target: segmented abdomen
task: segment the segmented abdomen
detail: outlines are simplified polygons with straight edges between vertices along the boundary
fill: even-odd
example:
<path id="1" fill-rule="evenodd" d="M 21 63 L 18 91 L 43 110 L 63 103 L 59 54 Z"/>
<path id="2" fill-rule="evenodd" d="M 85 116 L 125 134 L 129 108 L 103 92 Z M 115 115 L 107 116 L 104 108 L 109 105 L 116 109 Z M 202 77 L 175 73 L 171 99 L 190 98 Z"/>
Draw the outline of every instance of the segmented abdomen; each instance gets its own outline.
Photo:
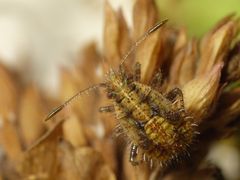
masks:
<path id="1" fill-rule="evenodd" d="M 176 133 L 174 125 L 171 124 L 165 119 L 162 117 L 156 116 L 154 117 L 148 121 L 144 127 L 144 129 L 148 138 L 152 140 L 154 144 L 159 145 L 164 148 L 172 147 L 172 145 L 176 142 L 177 138 L 177 133 Z"/>

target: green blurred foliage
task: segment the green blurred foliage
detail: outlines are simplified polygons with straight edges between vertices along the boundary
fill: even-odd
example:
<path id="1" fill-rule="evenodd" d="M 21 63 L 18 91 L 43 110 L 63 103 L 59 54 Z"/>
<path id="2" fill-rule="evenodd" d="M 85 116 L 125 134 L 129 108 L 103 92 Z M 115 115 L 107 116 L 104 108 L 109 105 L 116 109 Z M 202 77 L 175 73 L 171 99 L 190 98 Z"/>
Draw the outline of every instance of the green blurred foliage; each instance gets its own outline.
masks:
<path id="1" fill-rule="evenodd" d="M 156 0 L 158 6 L 160 11 L 160 16 L 164 18 L 168 18 L 170 21 L 170 23 L 180 25 L 185 27 L 190 35 L 195 36 L 200 36 L 204 33 L 208 31 L 215 23 L 225 16 L 234 13 L 240 16 L 240 0 L 203 0 L 199 1 L 195 0 Z"/>

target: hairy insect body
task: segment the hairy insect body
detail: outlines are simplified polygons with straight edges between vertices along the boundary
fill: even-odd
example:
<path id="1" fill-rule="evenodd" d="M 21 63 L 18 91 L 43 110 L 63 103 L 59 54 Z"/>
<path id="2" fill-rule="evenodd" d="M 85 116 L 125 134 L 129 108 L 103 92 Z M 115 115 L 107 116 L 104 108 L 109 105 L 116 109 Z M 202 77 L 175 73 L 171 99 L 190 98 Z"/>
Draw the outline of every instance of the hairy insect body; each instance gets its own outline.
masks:
<path id="1" fill-rule="evenodd" d="M 90 91 L 101 87 L 106 89 L 107 97 L 112 100 L 112 105 L 100 108 L 100 112 L 114 112 L 119 125 L 116 129 L 116 134 L 125 134 L 131 142 L 130 156 L 129 159 L 132 164 L 136 165 L 142 162 L 142 161 L 149 162 L 151 166 L 156 162 L 162 165 L 167 165 L 175 160 L 178 161 L 181 155 L 188 154 L 188 148 L 195 138 L 196 130 L 195 132 L 196 125 L 191 117 L 190 119 L 185 110 L 182 91 L 178 88 L 174 88 L 174 89 L 165 94 L 158 91 L 162 84 L 162 75 L 160 71 L 155 74 L 150 85 L 140 83 L 141 75 L 141 65 L 137 62 L 132 73 L 128 72 L 124 66 L 124 62 L 127 58 L 136 48 L 144 40 L 152 33 L 162 26 L 166 21 L 166 20 L 157 24 L 148 31 L 138 40 L 134 44 L 122 60 L 117 71 L 110 69 L 106 77 L 106 81 L 78 92 L 64 103 L 56 108 L 47 116 L 45 120 L 50 119 L 76 98 L 88 93 Z"/>
<path id="2" fill-rule="evenodd" d="M 142 161 L 149 161 L 150 163 L 157 162 L 163 165 L 167 164 L 178 157 L 187 152 L 188 147 L 192 142 L 194 138 L 194 128 L 189 120 L 185 111 L 181 92 L 179 89 L 171 92 L 165 96 L 151 87 L 134 80 L 134 76 L 139 76 L 139 74 L 127 74 L 123 67 L 118 72 L 110 71 L 107 79 L 106 86 L 109 98 L 112 99 L 116 117 L 124 134 L 128 137 L 131 142 L 130 161 L 133 165 L 136 165 Z"/>

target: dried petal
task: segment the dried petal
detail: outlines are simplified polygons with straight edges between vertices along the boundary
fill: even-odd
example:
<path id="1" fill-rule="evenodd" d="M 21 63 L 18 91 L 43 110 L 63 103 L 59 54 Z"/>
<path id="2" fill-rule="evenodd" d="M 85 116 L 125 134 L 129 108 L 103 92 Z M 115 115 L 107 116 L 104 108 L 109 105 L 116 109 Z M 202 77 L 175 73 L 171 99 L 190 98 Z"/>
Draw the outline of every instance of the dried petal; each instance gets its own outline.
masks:
<path id="1" fill-rule="evenodd" d="M 205 117 L 210 110 L 210 107 L 213 103 L 215 96 L 216 96 L 219 85 L 220 78 L 221 74 L 221 70 L 224 64 L 220 63 L 216 65 L 215 65 L 213 69 L 208 73 L 204 75 L 197 77 L 183 86 L 184 103 L 186 110 L 192 114 L 196 119 L 198 123 Z"/>
<path id="2" fill-rule="evenodd" d="M 105 162 L 110 166 L 110 168 L 116 172 L 117 172 L 117 167 L 116 150 L 116 146 L 114 142 L 111 138 L 107 138 L 107 137 L 103 139 L 99 139 L 95 142 L 94 143 L 94 147 L 97 151 L 101 153 L 103 157 Z"/>
<path id="3" fill-rule="evenodd" d="M 10 180 L 15 179 L 19 179 L 21 178 L 19 174 L 13 166 L 12 162 L 8 161 L 5 157 L 4 159 L 2 158 L 1 157 L 0 170 L 0 180 L 4 180 L 8 179 Z"/>
<path id="4" fill-rule="evenodd" d="M 187 46 L 185 56 L 180 70 L 179 79 L 179 85 L 183 85 L 194 78 L 196 66 L 196 61 L 198 57 L 197 44 L 197 42 L 193 40 L 189 42 Z"/>
<path id="5" fill-rule="evenodd" d="M 77 70 L 76 76 L 75 76 L 76 78 L 83 88 L 95 83 L 99 82 L 99 78 L 97 72 L 98 69 L 101 61 L 101 56 L 97 49 L 96 45 L 97 44 L 93 42 L 88 44 L 87 44 L 85 48 L 81 51 L 81 55 L 79 58 L 79 64 L 76 70 Z"/>
<path id="6" fill-rule="evenodd" d="M 82 123 L 74 113 L 75 112 L 71 112 L 71 114 L 69 118 L 63 123 L 63 131 L 65 139 L 68 141 L 75 147 L 83 146 L 87 144 L 87 143 L 83 129 L 83 127 Z"/>
<path id="7" fill-rule="evenodd" d="M 229 60 L 229 61 L 226 68 L 226 75 L 225 79 L 228 81 L 238 81 L 240 77 L 240 42 L 237 42 L 231 51 L 230 51 L 228 56 Z"/>
<path id="8" fill-rule="evenodd" d="M 0 100 L 0 113 L 3 118 L 5 118 L 9 116 L 9 114 L 11 114 L 15 112 L 17 104 L 17 89 L 15 85 L 16 83 L 8 70 L 0 64 L 0 83 L 1 87 Z"/>
<path id="9" fill-rule="evenodd" d="M 25 155 L 21 165 L 20 166 L 20 171 L 23 177 L 23 178 L 30 179 L 55 179 L 55 178 L 59 164 L 58 159 L 57 161 L 58 153 L 58 141 L 61 136 L 62 136 L 62 122 L 61 120 L 54 128 L 48 132 L 37 141 L 29 151 L 27 151 Z"/>
<path id="10" fill-rule="evenodd" d="M 93 149 L 88 147 L 83 147 L 76 149 L 74 149 L 69 146 L 65 144 L 62 145 L 64 159 L 63 170 L 65 179 L 71 179 L 75 180 L 76 179 L 96 180 L 103 178 L 111 180 L 112 179 L 116 179 L 115 175 L 114 174 L 108 167 L 104 162 L 103 158 L 100 153 L 99 153 Z M 102 168 L 108 170 L 105 172 L 101 172 L 101 178 L 99 176 L 98 178 L 99 172 Z"/>
<path id="11" fill-rule="evenodd" d="M 104 55 L 107 61 L 110 62 L 113 67 L 117 67 L 119 63 L 120 58 L 119 45 L 119 37 L 120 34 L 119 29 L 118 16 L 116 13 L 112 8 L 108 2 L 109 1 L 106 1 L 105 6 L 105 17 L 104 36 Z"/>
<path id="12" fill-rule="evenodd" d="M 198 67 L 197 72 L 198 75 L 210 71 L 215 64 L 224 60 L 231 46 L 231 43 L 236 36 L 238 32 L 238 28 L 239 22 L 238 20 L 232 19 L 230 18 L 222 24 L 206 39 L 204 41 L 201 47 L 202 47 L 201 52 L 201 59 L 200 59 Z"/>
<path id="13" fill-rule="evenodd" d="M 13 79 L 9 71 L 7 71 L 1 64 L 0 67 L 0 85 L 1 89 L 0 98 L 0 144 L 12 162 L 20 161 L 21 157 L 21 145 L 18 132 L 17 133 L 16 124 L 16 119 L 17 93 L 17 89 L 15 85 L 16 83 Z"/>
<path id="14" fill-rule="evenodd" d="M 130 48 L 131 43 L 129 31 L 127 24 L 125 20 L 122 12 L 120 8 L 119 15 L 119 48 L 121 57 L 123 57 Z M 132 62 L 132 60 L 130 59 L 128 59 L 128 62 Z"/>
<path id="15" fill-rule="evenodd" d="M 195 74 L 196 62 L 198 56 L 197 47 L 197 43 L 195 40 L 191 40 L 193 41 L 188 42 L 185 46 L 181 48 L 179 52 L 176 56 L 172 64 L 170 71 L 170 79 L 169 86 L 180 85 L 180 86 L 186 84 L 188 81 L 192 80 Z"/>
<path id="16" fill-rule="evenodd" d="M 188 38 L 187 40 L 187 35 L 186 30 L 182 28 L 183 29 L 180 29 L 178 33 L 176 38 L 177 38 L 175 43 L 174 45 L 174 49 L 173 54 L 177 54 L 179 50 L 180 50 L 184 47 L 186 46 L 187 42 Z"/>
<path id="17" fill-rule="evenodd" d="M 100 167 L 97 174 L 96 179 L 97 180 L 115 180 L 117 179 L 116 176 L 112 171 L 108 165 L 104 165 Z"/>
<path id="18" fill-rule="evenodd" d="M 16 163 L 22 158 L 22 150 L 20 142 L 19 135 L 15 126 L 11 119 L 2 119 L 0 116 L 0 144 L 3 148 L 11 162 Z"/>
<path id="19" fill-rule="evenodd" d="M 143 34 L 156 23 L 158 17 L 158 13 L 156 5 L 154 1 L 152 0 L 148 1 L 144 0 L 137 0 L 134 6 L 133 13 L 134 32 L 134 40 L 138 39 L 142 34 Z"/>
<path id="20" fill-rule="evenodd" d="M 42 121 L 46 114 L 44 105 L 43 104 L 42 100 L 38 91 L 35 86 L 28 86 L 25 90 L 20 100 L 19 113 L 19 124 L 21 128 L 21 131 L 23 139 L 26 145 L 29 145 L 33 143 L 36 139 L 40 137 L 40 135 L 44 132 L 45 128 L 45 127 Z"/>
<path id="21" fill-rule="evenodd" d="M 204 48 L 205 45 L 207 45 L 209 39 L 212 35 L 213 34 L 224 25 L 228 22 L 232 20 L 235 16 L 235 13 L 231 13 L 233 14 L 230 14 L 221 19 L 220 20 L 215 26 L 216 27 L 214 27 L 202 38 L 201 49 Z"/>

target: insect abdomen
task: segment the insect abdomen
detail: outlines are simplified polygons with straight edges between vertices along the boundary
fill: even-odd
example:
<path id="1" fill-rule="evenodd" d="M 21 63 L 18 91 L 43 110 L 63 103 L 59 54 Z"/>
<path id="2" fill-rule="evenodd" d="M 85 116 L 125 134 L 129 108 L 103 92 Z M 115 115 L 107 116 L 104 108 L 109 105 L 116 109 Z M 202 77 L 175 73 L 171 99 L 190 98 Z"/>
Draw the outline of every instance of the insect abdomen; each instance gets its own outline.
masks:
<path id="1" fill-rule="evenodd" d="M 174 126 L 175 125 L 170 124 L 168 121 L 161 117 L 157 116 L 156 116 L 149 120 L 144 127 L 146 134 L 148 137 L 148 138 L 152 140 L 154 144 L 159 145 L 162 147 L 167 148 L 170 146 L 171 148 L 174 143 L 175 143 L 176 139 L 176 132 Z"/>

